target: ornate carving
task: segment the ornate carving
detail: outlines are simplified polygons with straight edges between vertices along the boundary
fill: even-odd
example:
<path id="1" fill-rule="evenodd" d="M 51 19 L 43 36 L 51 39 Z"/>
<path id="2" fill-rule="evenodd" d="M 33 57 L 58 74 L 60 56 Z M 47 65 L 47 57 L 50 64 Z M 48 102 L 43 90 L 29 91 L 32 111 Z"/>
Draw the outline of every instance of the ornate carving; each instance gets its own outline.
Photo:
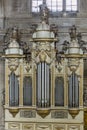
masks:
<path id="1" fill-rule="evenodd" d="M 16 130 L 20 129 L 20 124 L 16 122 L 17 123 L 13 122 L 15 123 L 9 123 L 8 125 L 9 129 L 16 129 L 14 130 L 18 129 Z"/>
<path id="2" fill-rule="evenodd" d="M 76 70 L 78 67 L 80 62 L 78 58 L 69 58 L 68 63 L 68 65 L 70 69 L 72 72 L 76 71 Z"/>
<path id="3" fill-rule="evenodd" d="M 26 63 L 26 64 L 25 68 L 28 73 L 30 71 L 32 67 L 31 64 Z"/>
<path id="4" fill-rule="evenodd" d="M 74 119 L 79 113 L 79 109 L 71 108 L 73 109 L 69 109 L 69 113 L 72 117 Z"/>
<path id="5" fill-rule="evenodd" d="M 9 112 L 13 115 L 14 118 L 19 111 L 19 109 L 17 108 L 9 108 Z"/>
<path id="6" fill-rule="evenodd" d="M 45 118 L 48 114 L 49 116 L 50 110 L 48 109 L 38 109 L 37 112 L 42 118 Z"/>
<path id="7" fill-rule="evenodd" d="M 8 66 L 11 71 L 16 71 L 17 68 L 19 64 L 19 59 L 17 58 L 9 58 L 8 61 Z"/>
<path id="8" fill-rule="evenodd" d="M 39 56 L 41 62 L 46 61 L 47 56 L 46 55 L 43 51 Z"/>

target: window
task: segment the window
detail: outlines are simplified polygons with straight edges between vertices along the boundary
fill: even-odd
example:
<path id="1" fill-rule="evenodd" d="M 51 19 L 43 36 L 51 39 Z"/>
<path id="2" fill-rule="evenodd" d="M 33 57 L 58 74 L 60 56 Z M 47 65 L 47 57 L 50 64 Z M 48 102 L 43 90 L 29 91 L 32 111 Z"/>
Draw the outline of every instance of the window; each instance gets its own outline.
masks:
<path id="1" fill-rule="evenodd" d="M 66 11 L 77 11 L 77 0 L 66 0 Z"/>
<path id="2" fill-rule="evenodd" d="M 46 0 L 47 7 L 48 7 L 51 12 L 55 12 L 66 11 L 77 11 L 77 0 Z M 32 0 L 32 12 L 39 12 L 39 7 L 42 3 L 43 5 L 43 0 Z"/>

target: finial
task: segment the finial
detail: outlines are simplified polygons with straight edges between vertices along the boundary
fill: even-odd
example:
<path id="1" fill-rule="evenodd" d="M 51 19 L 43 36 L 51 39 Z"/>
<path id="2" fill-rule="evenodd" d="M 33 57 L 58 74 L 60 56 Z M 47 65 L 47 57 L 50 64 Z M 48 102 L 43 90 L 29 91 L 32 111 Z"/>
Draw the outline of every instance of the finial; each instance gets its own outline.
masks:
<path id="1" fill-rule="evenodd" d="M 69 32 L 71 40 L 76 40 L 77 37 L 76 32 L 76 26 L 74 24 L 70 29 L 70 34 Z"/>
<path id="2" fill-rule="evenodd" d="M 12 29 L 12 33 L 11 38 L 17 40 L 18 40 L 18 28 L 17 27 L 13 27 Z"/>
<path id="3" fill-rule="evenodd" d="M 44 3 L 39 6 L 40 10 L 41 20 L 46 22 L 48 24 L 49 11 L 48 7 L 47 9 L 46 1 L 45 0 L 42 2 Z"/>

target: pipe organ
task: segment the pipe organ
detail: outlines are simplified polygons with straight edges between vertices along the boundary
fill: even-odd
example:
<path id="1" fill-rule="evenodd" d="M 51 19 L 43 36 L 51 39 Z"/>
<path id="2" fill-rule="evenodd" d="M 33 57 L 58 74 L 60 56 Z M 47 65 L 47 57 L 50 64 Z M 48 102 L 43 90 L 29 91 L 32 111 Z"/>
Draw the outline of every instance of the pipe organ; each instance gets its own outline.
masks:
<path id="1" fill-rule="evenodd" d="M 50 29 L 50 25 L 48 23 L 48 12 L 47 8 L 43 8 L 44 12 L 42 11 L 41 17 L 42 19 L 41 23 L 38 26 L 32 36 L 31 44 L 32 44 L 30 52 L 24 51 L 25 48 L 21 47 L 21 43 L 18 42 L 18 31 L 16 27 L 12 31 L 12 35 L 9 41 L 8 47 L 5 50 L 5 103 L 4 107 L 5 111 L 5 129 L 8 130 L 46 130 L 84 130 L 84 114 L 87 108 L 84 108 L 83 99 L 83 74 L 84 70 L 83 66 L 84 62 L 83 61 L 86 56 L 78 41 L 77 34 L 75 26 L 72 26 L 70 33 L 70 40 L 64 44 L 62 50 L 62 54 L 55 45 L 55 43 L 59 45 L 59 41 L 55 34 L 55 30 Z"/>

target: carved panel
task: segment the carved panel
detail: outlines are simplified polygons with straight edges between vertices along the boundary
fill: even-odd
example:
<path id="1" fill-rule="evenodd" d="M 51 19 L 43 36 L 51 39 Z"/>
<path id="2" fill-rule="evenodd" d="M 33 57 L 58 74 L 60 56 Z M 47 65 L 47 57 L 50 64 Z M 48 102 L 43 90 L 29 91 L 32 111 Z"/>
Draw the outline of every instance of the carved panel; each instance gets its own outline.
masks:
<path id="1" fill-rule="evenodd" d="M 13 129 L 18 130 L 20 129 L 20 124 L 18 123 L 10 123 L 9 122 L 8 127 L 10 130 L 12 129 L 15 130 Z"/>
<path id="2" fill-rule="evenodd" d="M 68 130 L 80 130 L 80 126 L 78 125 L 69 125 Z"/>
<path id="3" fill-rule="evenodd" d="M 51 112 L 51 117 L 54 118 L 68 118 L 68 112 L 66 111 L 61 110 L 58 110 Z"/>
<path id="4" fill-rule="evenodd" d="M 32 124 L 23 124 L 23 125 L 22 129 L 25 130 L 33 130 L 34 129 Z"/>
<path id="5" fill-rule="evenodd" d="M 44 125 L 40 124 L 42 125 L 37 125 L 36 130 L 51 130 L 51 126 L 48 124 L 42 124 Z"/>
<path id="6" fill-rule="evenodd" d="M 32 111 L 30 110 L 24 111 L 26 110 L 21 110 L 20 113 L 20 117 L 29 118 L 35 118 L 36 117 L 36 113 L 33 109 Z"/>
<path id="7" fill-rule="evenodd" d="M 53 130 L 65 130 L 65 126 L 63 125 L 55 125 Z"/>
<path id="8" fill-rule="evenodd" d="M 12 106 L 18 106 L 19 104 L 19 85 L 18 76 L 16 76 L 14 72 L 12 72 L 9 77 L 9 105 Z"/>

